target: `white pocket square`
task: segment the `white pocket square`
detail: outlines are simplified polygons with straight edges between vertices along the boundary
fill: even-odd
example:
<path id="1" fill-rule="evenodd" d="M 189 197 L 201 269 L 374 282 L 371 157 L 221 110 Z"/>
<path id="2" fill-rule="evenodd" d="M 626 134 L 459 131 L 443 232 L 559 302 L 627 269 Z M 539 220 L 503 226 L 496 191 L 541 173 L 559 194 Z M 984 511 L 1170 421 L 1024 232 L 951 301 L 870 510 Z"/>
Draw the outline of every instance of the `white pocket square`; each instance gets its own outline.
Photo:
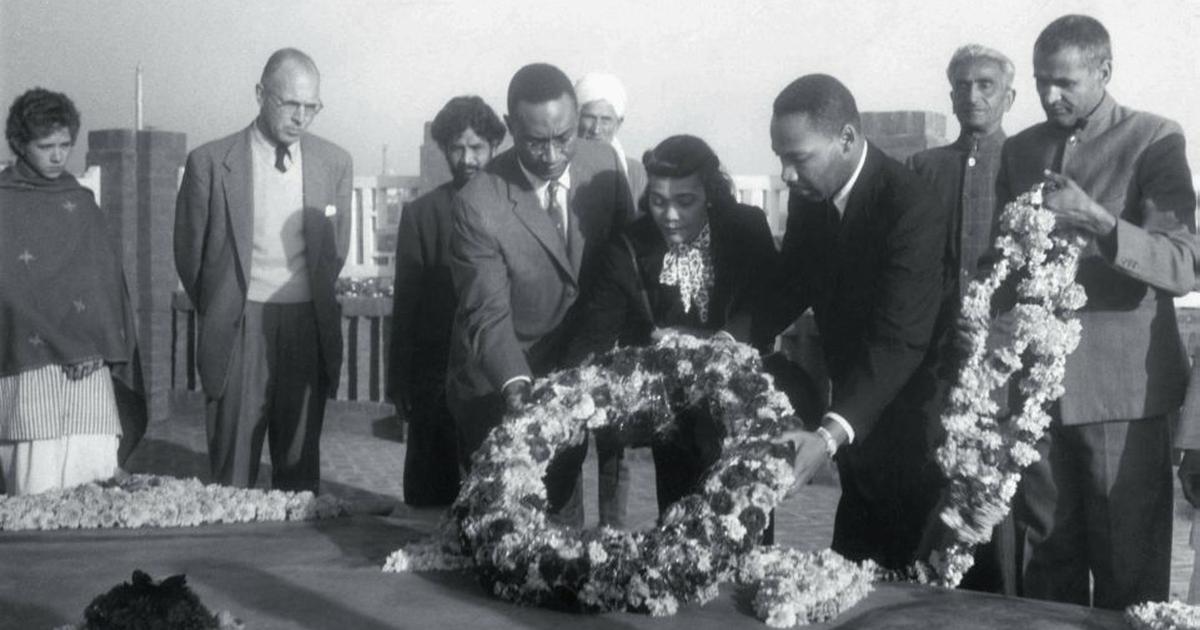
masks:
<path id="1" fill-rule="evenodd" d="M 332 217 L 336 215 L 337 209 L 335 205 L 331 204 L 325 206 L 324 211 L 324 215 L 327 217 Z"/>

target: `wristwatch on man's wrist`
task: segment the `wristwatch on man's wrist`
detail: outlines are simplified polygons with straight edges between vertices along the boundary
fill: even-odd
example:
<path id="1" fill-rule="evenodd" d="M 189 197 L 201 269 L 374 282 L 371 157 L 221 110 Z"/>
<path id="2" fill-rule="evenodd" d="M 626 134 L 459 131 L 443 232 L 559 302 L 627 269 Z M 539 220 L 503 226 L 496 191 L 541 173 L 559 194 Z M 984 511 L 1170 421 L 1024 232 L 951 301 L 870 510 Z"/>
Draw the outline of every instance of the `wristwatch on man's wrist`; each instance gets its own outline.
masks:
<path id="1" fill-rule="evenodd" d="M 815 432 L 824 439 L 828 456 L 832 459 L 835 455 L 839 446 L 832 433 L 824 427 L 820 425 Z"/>

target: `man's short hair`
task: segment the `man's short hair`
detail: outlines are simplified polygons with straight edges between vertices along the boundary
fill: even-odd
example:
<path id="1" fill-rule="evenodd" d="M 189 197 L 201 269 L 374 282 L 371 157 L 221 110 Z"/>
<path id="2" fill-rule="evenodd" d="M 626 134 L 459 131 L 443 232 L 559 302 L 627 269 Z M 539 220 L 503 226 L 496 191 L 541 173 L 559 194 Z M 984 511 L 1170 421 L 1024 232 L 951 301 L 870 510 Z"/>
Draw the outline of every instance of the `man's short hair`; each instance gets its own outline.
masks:
<path id="1" fill-rule="evenodd" d="M 786 87 L 776 98 L 773 105 L 773 115 L 777 117 L 792 114 L 802 114 L 808 117 L 811 125 L 831 135 L 838 135 L 846 124 L 850 124 L 856 131 L 861 129 L 861 121 L 854 97 L 846 87 L 834 77 L 824 74 L 810 74 L 798 78 Z"/>
<path id="2" fill-rule="evenodd" d="M 10 149 L 15 154 L 21 154 L 29 143 L 47 136 L 55 132 L 58 127 L 68 128 L 71 140 L 75 141 L 81 125 L 81 117 L 73 102 L 66 94 L 35 87 L 18 96 L 11 105 L 6 122 L 6 139 Z"/>
<path id="3" fill-rule="evenodd" d="M 1112 57 L 1111 40 L 1108 32 L 1102 24 L 1094 18 L 1084 15 L 1071 14 L 1060 17 L 1049 24 L 1039 35 L 1035 43 L 1034 50 L 1035 55 L 1051 55 L 1069 47 L 1074 47 L 1079 49 L 1084 59 L 1093 67 L 1097 67 L 1106 61 L 1111 61 Z"/>
<path id="4" fill-rule="evenodd" d="M 467 129 L 472 129 L 478 135 L 493 146 L 500 145 L 506 134 L 506 128 L 492 108 L 478 95 L 456 96 L 449 100 L 434 118 L 431 128 L 432 139 L 444 150 Z"/>
<path id="5" fill-rule="evenodd" d="M 271 54 L 264 66 L 260 79 L 260 83 L 265 85 L 280 67 L 289 62 L 299 63 L 313 74 L 319 77 L 320 74 L 315 63 L 309 55 L 295 48 L 281 48 Z"/>
<path id="6" fill-rule="evenodd" d="M 513 77 L 508 88 L 507 101 L 508 114 L 512 115 L 516 109 L 517 103 L 522 102 L 538 104 L 556 100 L 565 94 L 570 96 L 574 103 L 577 99 L 572 83 L 565 73 L 553 65 L 542 63 L 531 63 L 519 69 Z"/>
<path id="7" fill-rule="evenodd" d="M 953 85 L 955 72 L 962 66 L 977 61 L 987 61 L 995 64 L 1000 68 L 1006 89 L 1011 88 L 1015 74 L 1015 67 L 1012 61 L 1004 54 L 994 49 L 977 44 L 968 44 L 957 49 L 949 62 L 946 72 L 947 78 Z"/>

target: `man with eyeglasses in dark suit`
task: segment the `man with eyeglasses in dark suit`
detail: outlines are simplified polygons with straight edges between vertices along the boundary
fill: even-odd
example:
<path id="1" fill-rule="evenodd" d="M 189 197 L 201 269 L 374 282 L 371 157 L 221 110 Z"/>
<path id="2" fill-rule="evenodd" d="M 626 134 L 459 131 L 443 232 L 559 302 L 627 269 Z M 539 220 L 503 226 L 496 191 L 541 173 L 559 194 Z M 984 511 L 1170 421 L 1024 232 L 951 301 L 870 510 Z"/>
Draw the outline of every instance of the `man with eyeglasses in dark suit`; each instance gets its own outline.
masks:
<path id="1" fill-rule="evenodd" d="M 320 75 L 311 57 L 298 50 L 285 47 L 269 57 L 256 90 L 260 113 L 248 128 L 195 149 L 189 156 L 177 201 L 174 241 L 176 265 L 184 288 L 195 307 L 199 324 L 198 365 L 206 400 L 208 448 L 213 481 L 250 488 L 256 483 L 264 435 L 269 437 L 274 489 L 319 491 L 319 442 L 326 398 L 336 385 L 342 359 L 341 312 L 333 286 L 345 260 L 349 242 L 352 162 L 346 150 L 305 132 L 322 106 L 319 90 Z"/>
<path id="2" fill-rule="evenodd" d="M 532 380 L 559 367 L 575 321 L 573 306 L 590 281 L 597 256 L 613 229 L 631 216 L 628 188 L 614 150 L 604 142 L 576 138 L 578 107 L 573 86 L 561 69 L 539 62 L 520 68 L 509 84 L 506 121 L 515 145 L 495 158 L 460 191 L 454 202 L 450 266 L 458 301 L 452 333 L 447 382 L 447 400 L 458 427 L 460 464 L 469 470 L 471 456 L 507 411 L 516 411 L 528 404 Z M 586 448 L 576 446 L 552 460 L 546 479 L 550 513 L 567 524 L 582 525 L 583 513 L 575 488 Z"/>

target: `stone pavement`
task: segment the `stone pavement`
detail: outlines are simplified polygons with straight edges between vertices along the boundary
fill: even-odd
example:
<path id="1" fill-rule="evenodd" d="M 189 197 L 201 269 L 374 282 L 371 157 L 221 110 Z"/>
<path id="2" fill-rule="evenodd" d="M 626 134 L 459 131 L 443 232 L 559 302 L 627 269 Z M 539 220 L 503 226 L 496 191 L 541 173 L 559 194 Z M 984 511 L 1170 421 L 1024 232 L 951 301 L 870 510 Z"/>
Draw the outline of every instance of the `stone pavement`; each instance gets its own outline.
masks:
<path id="1" fill-rule="evenodd" d="M 408 508 L 402 504 L 402 477 L 405 445 L 400 440 L 400 432 L 393 418 L 358 412 L 328 413 L 322 440 L 322 491 L 356 502 L 393 505 L 397 509 L 434 521 L 440 516 L 441 510 Z M 194 476 L 208 482 L 203 412 L 197 409 L 176 414 L 169 420 L 152 425 L 128 464 L 129 471 L 187 477 Z M 825 471 L 810 485 L 786 502 L 777 510 L 776 539 L 779 544 L 805 549 L 827 548 L 831 541 L 833 518 L 839 494 L 836 478 L 832 471 Z M 632 480 L 629 498 L 629 522 L 636 528 L 652 526 L 657 513 L 654 492 L 653 465 L 648 449 L 633 449 L 630 454 Z M 1194 557 L 1188 542 L 1191 529 L 1192 510 L 1183 498 L 1176 483 L 1176 511 L 1172 559 L 1171 596 L 1175 599 L 1186 599 Z M 596 517 L 596 462 L 593 448 L 585 464 L 586 512 L 589 525 L 594 525 Z M 271 475 L 265 448 L 259 485 L 265 487 Z"/>

